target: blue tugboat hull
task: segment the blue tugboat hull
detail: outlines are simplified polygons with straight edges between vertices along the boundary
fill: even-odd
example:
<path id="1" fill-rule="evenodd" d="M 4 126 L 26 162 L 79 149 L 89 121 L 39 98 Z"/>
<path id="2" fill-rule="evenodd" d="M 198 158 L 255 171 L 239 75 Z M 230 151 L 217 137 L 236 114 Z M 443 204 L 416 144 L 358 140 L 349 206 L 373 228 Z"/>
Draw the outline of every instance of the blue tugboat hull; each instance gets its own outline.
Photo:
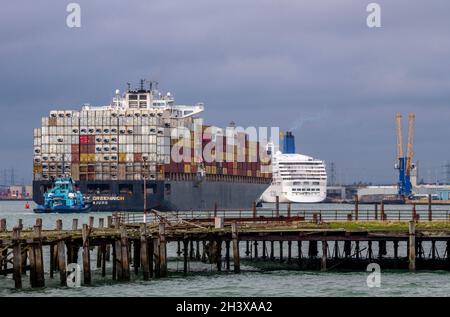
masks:
<path id="1" fill-rule="evenodd" d="M 56 206 L 52 208 L 49 208 L 42 205 L 38 205 L 34 210 L 35 213 L 40 213 L 38 214 L 45 213 L 63 213 L 61 214 L 68 213 L 87 213 L 91 207 L 92 206 L 91 204 L 80 207 L 79 207 Z"/>

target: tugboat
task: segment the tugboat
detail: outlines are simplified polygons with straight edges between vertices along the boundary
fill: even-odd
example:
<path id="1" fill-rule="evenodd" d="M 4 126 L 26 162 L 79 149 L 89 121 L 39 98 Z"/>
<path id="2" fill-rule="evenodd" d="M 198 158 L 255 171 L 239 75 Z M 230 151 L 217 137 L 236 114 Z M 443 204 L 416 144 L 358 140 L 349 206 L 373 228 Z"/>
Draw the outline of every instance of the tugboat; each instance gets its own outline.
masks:
<path id="1" fill-rule="evenodd" d="M 44 205 L 38 205 L 34 210 L 35 213 L 78 213 L 87 212 L 91 207 L 93 203 L 85 201 L 81 192 L 76 190 L 72 178 L 68 177 L 56 179 L 53 187 L 44 194 Z"/>

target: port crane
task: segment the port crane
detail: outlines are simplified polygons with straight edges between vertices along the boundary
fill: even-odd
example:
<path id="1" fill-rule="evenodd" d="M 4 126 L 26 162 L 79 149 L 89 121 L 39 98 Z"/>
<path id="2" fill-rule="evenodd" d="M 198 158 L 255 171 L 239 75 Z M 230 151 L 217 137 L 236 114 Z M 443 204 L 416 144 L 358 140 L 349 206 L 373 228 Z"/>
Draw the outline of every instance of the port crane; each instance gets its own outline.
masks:
<path id="1" fill-rule="evenodd" d="M 406 152 L 406 156 L 404 155 L 403 148 L 402 123 L 402 117 L 400 113 L 396 113 L 397 147 L 397 158 L 398 162 L 394 167 L 399 170 L 398 189 L 398 194 L 404 197 L 408 197 L 412 195 L 411 172 L 414 167 L 412 162 L 412 158 L 414 154 L 412 150 L 413 145 L 414 129 L 414 125 L 415 117 L 414 113 L 410 113 L 408 117 L 408 138 Z"/>

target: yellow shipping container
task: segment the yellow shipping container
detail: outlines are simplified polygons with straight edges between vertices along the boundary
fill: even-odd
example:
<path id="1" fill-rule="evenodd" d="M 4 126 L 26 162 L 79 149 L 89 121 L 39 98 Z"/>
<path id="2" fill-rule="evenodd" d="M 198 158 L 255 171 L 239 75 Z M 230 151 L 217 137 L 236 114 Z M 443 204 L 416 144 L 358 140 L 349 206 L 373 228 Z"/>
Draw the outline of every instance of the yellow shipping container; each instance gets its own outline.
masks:
<path id="1" fill-rule="evenodd" d="M 88 161 L 91 162 L 96 162 L 96 154 L 88 154 Z"/>
<path id="2" fill-rule="evenodd" d="M 82 153 L 80 155 L 80 162 L 85 163 L 89 162 L 88 161 L 88 155 L 90 154 Z"/>
<path id="3" fill-rule="evenodd" d="M 211 169 L 211 174 L 215 174 L 213 175 L 217 174 L 217 170 L 216 166 L 212 166 Z"/>
<path id="4" fill-rule="evenodd" d="M 227 168 L 223 168 L 222 170 L 222 174 L 225 175 L 227 175 Z"/>
<path id="5" fill-rule="evenodd" d="M 252 176 L 252 171 L 250 170 L 247 171 L 247 176 L 250 177 Z"/>
<path id="6" fill-rule="evenodd" d="M 184 173 L 191 173 L 191 165 L 189 164 L 184 164 Z"/>
<path id="7" fill-rule="evenodd" d="M 126 153 L 119 153 L 119 162 L 121 163 L 125 163 L 126 161 Z"/>
<path id="8" fill-rule="evenodd" d="M 257 177 L 261 177 L 261 172 L 259 171 L 257 171 L 256 174 Z"/>
<path id="9" fill-rule="evenodd" d="M 206 168 L 206 173 L 209 174 L 211 174 L 211 166 L 206 166 L 205 170 Z"/>

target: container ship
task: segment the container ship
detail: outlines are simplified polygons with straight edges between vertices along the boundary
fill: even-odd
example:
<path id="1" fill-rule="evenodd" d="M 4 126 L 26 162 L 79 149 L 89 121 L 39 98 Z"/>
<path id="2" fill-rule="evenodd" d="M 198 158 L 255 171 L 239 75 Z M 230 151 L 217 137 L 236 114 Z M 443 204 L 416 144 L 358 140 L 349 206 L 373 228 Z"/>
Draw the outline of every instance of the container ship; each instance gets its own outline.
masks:
<path id="1" fill-rule="evenodd" d="M 200 210 L 249 208 L 269 185 L 272 179 L 270 160 L 261 160 L 264 146 L 244 132 L 235 131 L 231 135 L 223 129 L 197 124 L 203 120 L 198 116 L 205 110 L 202 102 L 194 105 L 176 105 L 171 93 L 161 94 L 156 83 L 141 80 L 139 88 L 131 88 L 129 83 L 125 94 L 116 89 L 112 102 L 108 105 L 95 107 L 85 103 L 80 110 L 51 110 L 48 116 L 42 117 L 42 127 L 34 129 L 33 200 L 38 204 L 43 204 L 44 194 L 59 177 L 71 177 L 84 196 L 92 202 L 92 211 L 140 211 L 153 208 L 159 210 Z M 205 153 L 210 153 L 207 160 Z"/>

